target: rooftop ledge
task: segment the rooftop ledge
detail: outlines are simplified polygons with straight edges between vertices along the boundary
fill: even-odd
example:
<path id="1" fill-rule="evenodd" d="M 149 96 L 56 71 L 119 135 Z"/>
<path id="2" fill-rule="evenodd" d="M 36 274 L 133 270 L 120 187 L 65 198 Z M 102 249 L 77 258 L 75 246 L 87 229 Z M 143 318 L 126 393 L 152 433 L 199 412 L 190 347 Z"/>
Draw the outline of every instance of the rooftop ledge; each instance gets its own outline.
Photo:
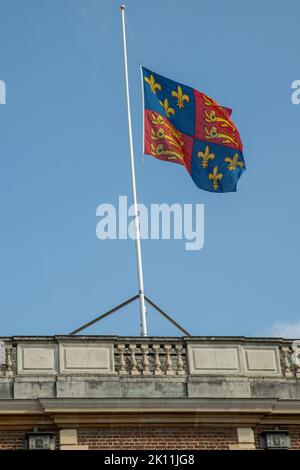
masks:
<path id="1" fill-rule="evenodd" d="M 300 365 L 299 360 L 300 350 L 297 344 L 290 340 L 282 338 L 263 338 L 222 336 L 152 337 L 99 336 L 93 335 L 57 335 L 53 336 L 17 336 L 0 338 L 2 363 L 0 367 L 0 399 L 79 398 L 127 398 L 242 398 L 300 400 Z"/>
<path id="2" fill-rule="evenodd" d="M 290 344 L 298 339 L 288 339 L 280 337 L 257 337 L 235 336 L 160 336 L 149 336 L 145 337 L 137 336 L 101 335 L 56 335 L 50 336 L 38 335 L 30 336 L 24 335 L 22 336 L 0 336 L 0 341 L 57 341 L 61 340 L 72 341 L 90 340 L 105 341 L 125 340 L 138 342 L 165 341 L 218 341 L 257 342 L 285 343 Z"/>

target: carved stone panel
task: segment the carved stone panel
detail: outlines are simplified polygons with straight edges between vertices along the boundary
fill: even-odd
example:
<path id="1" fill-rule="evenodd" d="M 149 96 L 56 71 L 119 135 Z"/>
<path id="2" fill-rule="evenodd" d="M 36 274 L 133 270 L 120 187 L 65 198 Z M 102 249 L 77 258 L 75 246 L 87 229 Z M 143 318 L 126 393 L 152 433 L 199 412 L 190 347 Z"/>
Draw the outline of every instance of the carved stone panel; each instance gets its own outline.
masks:
<path id="1" fill-rule="evenodd" d="M 57 373 L 57 344 L 39 344 L 38 342 L 34 344 L 28 343 L 24 344 L 20 343 L 17 346 L 17 368 L 19 374 L 35 374 L 33 375 L 42 374 L 53 374 Z"/>
<path id="2" fill-rule="evenodd" d="M 257 375 L 281 375 L 281 369 L 280 362 L 279 351 L 278 347 L 274 346 L 266 346 L 262 347 L 252 346 L 244 346 L 245 364 L 246 374 Z"/>
<path id="3" fill-rule="evenodd" d="M 93 374 L 109 374 L 114 372 L 113 344 L 102 344 L 81 342 L 71 343 L 67 343 L 62 343 L 59 345 L 60 357 L 60 373 L 65 374 L 74 374 L 78 373 Z"/>
<path id="4" fill-rule="evenodd" d="M 205 345 L 198 345 L 194 344 L 192 345 L 188 345 L 188 352 L 190 372 L 191 375 L 196 374 L 204 374 L 208 375 L 221 374 L 237 374 L 241 373 L 241 358 L 239 346 Z"/>

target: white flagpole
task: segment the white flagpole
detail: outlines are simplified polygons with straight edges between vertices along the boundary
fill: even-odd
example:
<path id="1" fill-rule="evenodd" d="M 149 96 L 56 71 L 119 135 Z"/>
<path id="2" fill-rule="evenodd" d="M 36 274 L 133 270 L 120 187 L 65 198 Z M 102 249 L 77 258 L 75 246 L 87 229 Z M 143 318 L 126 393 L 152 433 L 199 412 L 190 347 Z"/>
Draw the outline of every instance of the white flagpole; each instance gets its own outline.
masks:
<path id="1" fill-rule="evenodd" d="M 124 59 L 126 94 L 127 104 L 128 126 L 129 140 L 130 156 L 131 172 L 132 190 L 134 210 L 134 216 L 136 235 L 135 240 L 137 263 L 139 290 L 140 311 L 141 329 L 141 336 L 147 336 L 146 311 L 145 304 L 144 291 L 143 278 L 142 263 L 139 220 L 137 202 L 136 188 L 135 173 L 134 158 L 132 132 L 131 117 L 129 91 L 128 76 L 127 53 L 126 42 L 125 19 L 125 5 L 120 5 L 122 20 L 123 41 Z"/>

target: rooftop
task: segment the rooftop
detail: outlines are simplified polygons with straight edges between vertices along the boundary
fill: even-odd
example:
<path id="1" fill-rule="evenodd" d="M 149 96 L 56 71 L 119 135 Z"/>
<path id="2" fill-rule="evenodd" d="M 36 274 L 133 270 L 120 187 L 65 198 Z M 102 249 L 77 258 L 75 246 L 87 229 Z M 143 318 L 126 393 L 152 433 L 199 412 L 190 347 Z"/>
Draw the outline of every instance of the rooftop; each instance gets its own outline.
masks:
<path id="1" fill-rule="evenodd" d="M 298 357 L 300 351 L 291 340 L 280 338 L 214 337 L 146 337 L 96 336 L 16 336 L 1 338 L 3 362 L 0 371 L 0 426 L 12 426 L 12 415 L 28 426 L 49 422 L 66 426 L 81 422 L 101 426 L 108 423 L 126 424 L 133 423 L 192 423 L 211 420 L 215 422 L 273 422 L 293 422 L 300 417 L 300 369 Z"/>

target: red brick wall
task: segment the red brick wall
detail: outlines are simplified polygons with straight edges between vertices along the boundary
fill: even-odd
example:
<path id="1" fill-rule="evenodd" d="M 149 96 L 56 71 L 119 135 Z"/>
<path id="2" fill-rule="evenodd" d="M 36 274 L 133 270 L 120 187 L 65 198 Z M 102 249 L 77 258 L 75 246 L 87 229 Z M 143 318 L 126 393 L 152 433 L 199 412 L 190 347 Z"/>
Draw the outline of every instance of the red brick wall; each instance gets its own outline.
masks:
<path id="1" fill-rule="evenodd" d="M 228 449 L 230 444 L 237 444 L 237 435 L 236 428 L 223 428 L 204 427 L 200 428 L 126 428 L 104 429 L 78 429 L 78 444 L 83 445 L 88 445 L 90 450 L 97 449 L 129 450 L 132 449 L 160 450 L 169 449 L 175 450 L 190 449 L 207 449 L 224 450 Z M 0 450 L 17 450 L 22 449 L 26 431 L 0 430 Z M 291 439 L 291 449 L 300 449 L 300 426 L 277 426 L 281 429 L 288 431 Z M 260 449 L 259 438 L 260 432 L 275 428 L 272 426 L 259 426 L 255 429 L 256 439 L 256 448 Z M 56 430 L 56 448 L 59 449 L 58 437 L 58 433 Z"/>
<path id="2" fill-rule="evenodd" d="M 25 431 L 8 431 L 0 430 L 0 450 L 17 450 L 22 449 L 23 445 L 23 440 L 25 435 Z"/>
<path id="3" fill-rule="evenodd" d="M 3 450 L 22 450 L 23 448 L 23 441 L 25 437 L 25 435 L 27 431 L 22 431 L 0 430 L 0 451 Z M 55 431 L 56 449 L 59 449 L 59 440 L 58 431 Z M 42 431 L 48 431 L 48 429 L 44 429 L 38 428 Z M 54 433 L 53 429 L 49 431 Z M 33 429 L 29 430 L 28 431 L 28 432 L 32 430 Z"/>
<path id="4" fill-rule="evenodd" d="M 88 445 L 90 450 L 105 449 L 123 450 L 130 449 L 140 450 L 143 449 L 162 449 L 160 450 L 174 449 L 178 450 L 185 449 L 209 449 L 224 450 L 228 449 L 230 444 L 237 444 L 237 433 L 236 428 L 134 428 L 121 428 L 117 429 L 98 429 L 78 430 L 78 445 Z"/>

